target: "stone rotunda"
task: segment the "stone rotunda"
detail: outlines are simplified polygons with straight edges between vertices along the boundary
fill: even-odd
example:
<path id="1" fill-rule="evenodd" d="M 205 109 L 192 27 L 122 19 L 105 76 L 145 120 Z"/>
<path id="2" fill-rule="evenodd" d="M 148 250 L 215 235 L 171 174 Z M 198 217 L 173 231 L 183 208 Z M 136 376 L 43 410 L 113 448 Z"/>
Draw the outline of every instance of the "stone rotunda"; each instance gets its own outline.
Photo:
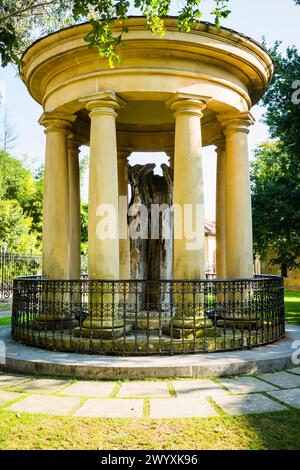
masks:
<path id="1" fill-rule="evenodd" d="M 237 32 L 201 22 L 188 33 L 179 32 L 176 18 L 165 19 L 165 37 L 154 36 L 145 26 L 145 18 L 133 17 L 126 21 L 129 32 L 124 36 L 125 46 L 121 51 L 122 61 L 115 69 L 109 69 L 106 60 L 99 57 L 97 50 L 88 48 L 84 39 L 90 30 L 88 23 L 56 32 L 34 43 L 23 55 L 22 78 L 33 98 L 44 107 L 40 122 L 45 128 L 46 140 L 43 236 L 43 278 L 22 278 L 15 281 L 13 337 L 21 342 L 69 351 L 125 354 L 194 352 L 242 348 L 274 341 L 284 335 L 283 283 L 281 277 L 253 277 L 252 223 L 247 135 L 254 120 L 249 110 L 262 96 L 272 76 L 273 64 L 269 55 L 259 44 Z M 180 208 L 191 205 L 193 217 L 201 220 L 196 249 L 188 249 L 190 240 L 185 231 L 169 243 L 166 269 L 154 278 L 142 276 L 139 269 L 133 269 L 132 253 L 139 245 L 126 237 L 127 223 L 120 211 L 116 221 L 117 232 L 124 235 L 102 239 L 97 231 L 103 205 L 109 205 L 119 212 L 120 196 L 128 199 L 128 175 L 133 181 L 137 171 L 128 168 L 127 157 L 136 151 L 149 152 L 165 151 L 169 158 L 169 166 L 164 169 L 168 204 L 173 204 Z M 214 144 L 217 154 L 216 231 L 216 279 L 205 279 L 204 202 L 202 159 L 202 148 Z M 88 240 L 88 276 L 81 277 L 80 260 L 80 194 L 78 153 L 81 145 L 90 145 Z M 122 25 L 115 22 L 112 28 L 120 34 Z M 181 222 L 174 217 L 174 234 Z M 149 264 L 147 247 L 144 262 Z"/>

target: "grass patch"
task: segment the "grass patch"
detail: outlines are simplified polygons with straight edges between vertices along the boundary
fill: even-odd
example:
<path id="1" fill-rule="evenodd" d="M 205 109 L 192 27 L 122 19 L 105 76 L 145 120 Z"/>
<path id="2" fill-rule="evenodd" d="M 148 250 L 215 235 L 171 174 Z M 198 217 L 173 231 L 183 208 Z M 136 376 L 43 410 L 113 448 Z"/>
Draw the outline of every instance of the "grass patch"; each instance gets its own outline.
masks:
<path id="1" fill-rule="evenodd" d="M 285 293 L 285 302 L 286 322 L 296 324 L 300 325 L 300 292 L 286 290 Z"/>
<path id="2" fill-rule="evenodd" d="M 5 311 L 11 310 L 12 306 L 12 304 L 10 303 L 4 303 L 0 302 L 0 312 Z"/>
<path id="3" fill-rule="evenodd" d="M 217 418 L 195 419 L 172 419 L 154 420 L 149 418 L 139 419 L 108 419 L 86 418 L 55 417 L 25 414 L 17 414 L 1 410 L 0 415 L 0 449 L 71 449 L 128 450 L 132 449 L 155 450 L 180 450 L 191 449 L 200 450 L 219 449 L 248 450 L 266 449 L 275 450 L 300 449 L 300 411 L 287 411 L 270 414 L 234 417 L 222 416 Z"/>
<path id="4" fill-rule="evenodd" d="M 0 326 L 6 326 L 11 324 L 11 317 L 3 317 L 5 318 L 0 318 Z"/>

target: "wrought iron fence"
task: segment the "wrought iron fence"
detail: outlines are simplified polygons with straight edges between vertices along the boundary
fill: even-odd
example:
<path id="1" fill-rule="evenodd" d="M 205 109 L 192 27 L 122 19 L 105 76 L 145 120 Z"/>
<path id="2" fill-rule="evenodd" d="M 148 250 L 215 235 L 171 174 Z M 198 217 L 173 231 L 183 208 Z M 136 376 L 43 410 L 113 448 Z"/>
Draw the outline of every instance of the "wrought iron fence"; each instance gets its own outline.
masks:
<path id="1" fill-rule="evenodd" d="M 13 282 L 14 278 L 21 276 L 30 275 L 37 275 L 41 273 L 41 267 L 42 261 L 40 256 L 25 255 L 12 253 L 8 253 L 1 249 L 0 252 L 0 280 L 1 284 L 0 289 L 0 301 L 4 302 L 8 301 L 12 298 L 13 288 Z"/>
<path id="2" fill-rule="evenodd" d="M 38 256 L 10 253 L 5 252 L 3 249 L 0 249 L 0 302 L 7 302 L 12 299 L 13 291 L 13 281 L 15 277 L 34 275 L 40 275 L 42 271 L 42 256 Z M 81 256 L 81 268 L 83 273 L 87 272 L 87 256 Z"/>
<path id="3" fill-rule="evenodd" d="M 199 280 L 146 281 L 140 280 L 120 281 L 90 280 L 86 278 L 76 281 L 45 280 L 40 277 L 26 277 L 15 279 L 14 286 L 12 325 L 12 337 L 22 343 L 53 350 L 95 354 L 134 355 L 177 354 L 222 351 L 249 348 L 278 340 L 284 336 L 284 295 L 283 278 L 263 275 L 247 280 L 217 280 L 213 279 Z"/>

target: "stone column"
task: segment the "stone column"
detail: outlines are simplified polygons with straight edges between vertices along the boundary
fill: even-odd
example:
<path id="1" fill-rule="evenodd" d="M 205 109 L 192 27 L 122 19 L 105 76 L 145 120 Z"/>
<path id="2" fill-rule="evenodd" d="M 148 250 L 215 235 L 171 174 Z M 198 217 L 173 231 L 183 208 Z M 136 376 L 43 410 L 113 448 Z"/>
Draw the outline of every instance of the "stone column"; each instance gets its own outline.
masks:
<path id="1" fill-rule="evenodd" d="M 248 140 L 247 135 L 249 131 L 248 127 L 255 122 L 250 113 L 240 113 L 238 114 L 229 114 L 221 115 L 219 119 L 223 127 L 226 138 L 226 200 L 225 207 L 226 219 L 225 223 L 226 231 L 226 271 L 227 277 L 231 279 L 238 278 L 253 278 L 253 273 L 252 218 L 249 167 L 248 146 Z"/>
<path id="2" fill-rule="evenodd" d="M 174 196 L 174 244 L 173 267 L 173 279 L 185 280 L 203 279 L 205 275 L 205 235 L 204 212 L 204 191 L 203 184 L 201 122 L 202 111 L 205 107 L 205 101 L 196 96 L 177 93 L 167 102 L 175 118 Z M 203 318 L 203 296 L 199 291 L 194 294 L 194 287 L 185 283 L 176 283 L 173 292 L 173 309 L 175 313 L 171 325 L 171 333 L 173 337 L 190 339 L 194 341 L 196 337 L 203 335 L 203 326 L 210 326 L 210 321 Z M 191 231 L 195 232 L 195 239 L 191 240 Z"/>
<path id="3" fill-rule="evenodd" d="M 225 175 L 226 163 L 225 142 L 225 138 L 221 139 L 216 142 L 215 141 L 217 157 L 217 167 L 216 190 L 216 275 L 217 279 L 226 279 L 226 259 L 225 226 Z"/>
<path id="4" fill-rule="evenodd" d="M 174 169 L 174 204 L 182 214 L 182 218 L 177 216 L 175 207 L 174 228 L 174 244 L 173 279 L 197 279 L 205 277 L 205 238 L 204 215 L 204 196 L 202 162 L 202 150 L 201 123 L 202 111 L 205 107 L 205 102 L 196 96 L 177 93 L 167 103 L 175 117 L 175 146 Z M 192 244 L 188 233 L 182 222 L 188 222 L 190 230 L 197 231 L 197 242 Z M 188 209 L 192 210 L 189 215 Z"/>
<path id="5" fill-rule="evenodd" d="M 89 192 L 89 279 L 104 279 L 115 280 L 119 279 L 119 255 L 118 222 L 117 217 L 110 221 L 115 223 L 115 233 L 110 238 L 104 239 L 100 239 L 97 233 L 97 226 L 99 222 L 101 206 L 108 205 L 106 209 L 112 208 L 115 212 L 116 217 L 118 213 L 118 180 L 117 157 L 116 124 L 117 111 L 120 107 L 120 101 L 112 91 L 105 93 L 100 93 L 87 102 L 86 106 L 90 113 L 91 124 L 90 147 Z"/>
<path id="6" fill-rule="evenodd" d="M 69 212 L 70 234 L 70 260 L 69 265 L 70 275 L 70 279 L 80 279 L 81 271 L 81 223 L 80 204 L 80 181 L 79 158 L 79 150 L 80 142 L 72 136 L 68 140 L 68 157 L 69 179 Z"/>
<path id="7" fill-rule="evenodd" d="M 72 123 L 76 117 L 58 113 L 44 113 L 39 122 L 45 126 L 46 144 L 43 208 L 43 277 L 50 279 L 69 279 L 69 274 L 69 192 L 68 169 L 68 152 L 67 139 Z"/>
<path id="8" fill-rule="evenodd" d="M 118 222 L 118 179 L 116 125 L 117 111 L 124 102 L 113 93 L 109 92 L 101 92 L 83 99 L 90 114 L 91 123 L 90 140 L 89 196 L 89 220 L 88 263 L 89 279 L 119 280 L 119 245 Z M 96 291 L 91 290 L 90 297 L 91 310 L 89 316 L 82 325 L 87 329 L 83 334 L 110 339 L 110 338 L 124 335 L 124 320 L 118 314 L 118 296 L 111 282 L 101 287 L 95 285 Z M 105 225 L 109 230 L 105 235 L 101 228 Z M 105 217 L 107 223 L 102 222 Z"/>
<path id="9" fill-rule="evenodd" d="M 75 116 L 59 113 L 44 113 L 39 122 L 45 126 L 46 144 L 43 208 L 43 277 L 52 280 L 68 280 L 70 275 L 69 260 L 69 245 L 70 241 L 69 222 L 69 184 L 68 161 L 68 149 L 67 140 L 72 124 L 76 120 Z M 57 282 L 57 285 L 51 285 L 49 290 L 43 292 L 41 300 L 42 306 L 41 311 L 33 322 L 33 327 L 37 329 L 52 330 L 72 327 L 77 323 L 73 321 L 73 314 L 68 307 L 69 301 L 69 293 L 66 293 L 63 285 Z M 63 308 L 66 302 L 67 308 Z"/>
<path id="10" fill-rule="evenodd" d="M 128 189 L 127 166 L 128 166 L 127 157 L 129 156 L 129 152 L 124 152 L 118 151 L 118 181 L 119 203 L 119 252 L 120 274 L 119 278 L 125 280 L 129 279 L 130 264 L 130 250 L 128 234 L 127 218 L 128 206 Z"/>

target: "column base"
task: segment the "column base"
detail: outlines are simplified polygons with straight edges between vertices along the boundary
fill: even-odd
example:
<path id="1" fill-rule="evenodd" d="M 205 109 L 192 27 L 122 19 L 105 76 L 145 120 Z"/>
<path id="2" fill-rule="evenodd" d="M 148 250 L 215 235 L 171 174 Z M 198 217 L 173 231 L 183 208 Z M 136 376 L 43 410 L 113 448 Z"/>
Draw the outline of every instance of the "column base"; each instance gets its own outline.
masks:
<path id="1" fill-rule="evenodd" d="M 169 326 L 163 330 L 165 334 L 173 337 L 171 338 L 180 339 L 191 340 L 205 337 L 210 339 L 222 336 L 222 329 L 214 327 L 201 328 L 193 329 L 195 328 L 188 329 L 190 328 L 176 328 Z"/>
<path id="2" fill-rule="evenodd" d="M 140 311 L 137 316 L 136 320 L 134 315 L 132 318 L 133 323 L 137 322 L 136 323 L 138 330 L 159 330 L 163 328 L 168 326 L 169 324 L 170 319 L 162 316 L 158 311 L 154 311 L 150 313 L 147 313 L 147 311 Z"/>
<path id="3" fill-rule="evenodd" d="M 120 338 L 126 336 L 126 334 L 130 333 L 132 328 L 130 324 L 126 326 L 111 328 L 95 328 L 77 327 L 73 330 L 73 334 L 75 337 L 79 337 L 97 339 L 115 339 Z"/>
<path id="4" fill-rule="evenodd" d="M 256 319 L 258 320 L 252 319 L 243 319 L 243 320 L 239 318 L 227 318 L 225 319 L 221 319 L 217 321 L 217 326 L 223 328 L 230 328 L 242 330 L 255 330 L 262 327 L 263 323 L 262 319 Z"/>
<path id="5" fill-rule="evenodd" d="M 97 317 L 89 317 L 83 322 L 82 327 L 75 328 L 73 334 L 78 337 L 78 336 L 87 338 L 100 339 L 109 339 L 120 338 L 125 336 L 127 332 L 127 327 L 125 327 L 124 319 L 115 319 L 107 318 L 105 319 Z"/>
<path id="6" fill-rule="evenodd" d="M 31 328 L 35 330 L 42 331 L 56 331 L 76 328 L 78 325 L 78 321 L 73 319 L 69 320 L 63 320 L 56 319 L 52 320 L 48 320 L 44 321 L 40 320 L 34 320 L 31 324 Z"/>
<path id="7" fill-rule="evenodd" d="M 175 316 L 171 321 L 171 323 L 172 327 L 176 328 L 187 329 L 192 329 L 207 328 L 212 326 L 213 324 L 211 320 L 207 318 L 203 317 L 179 317 Z"/>
<path id="8" fill-rule="evenodd" d="M 210 337 L 212 338 L 221 336 L 221 330 L 213 326 L 213 323 L 210 319 L 202 317 L 190 317 L 176 318 L 171 320 L 170 325 L 163 331 L 170 336 L 177 339 L 193 339 L 205 337 Z"/>
<path id="9" fill-rule="evenodd" d="M 124 327 L 124 323 L 125 324 L 123 319 L 117 319 L 113 320 L 108 318 L 109 319 L 103 319 L 95 317 L 87 317 L 82 324 L 83 328 L 90 329 L 115 329 L 119 328 Z"/>

